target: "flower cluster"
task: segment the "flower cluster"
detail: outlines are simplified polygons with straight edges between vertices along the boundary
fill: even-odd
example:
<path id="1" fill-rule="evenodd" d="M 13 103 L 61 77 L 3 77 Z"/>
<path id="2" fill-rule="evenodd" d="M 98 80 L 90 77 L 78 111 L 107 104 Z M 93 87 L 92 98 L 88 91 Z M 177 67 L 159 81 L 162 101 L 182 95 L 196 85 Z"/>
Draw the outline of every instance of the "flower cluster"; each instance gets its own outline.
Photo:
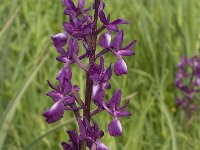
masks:
<path id="1" fill-rule="evenodd" d="M 61 119 L 66 111 L 73 111 L 79 127 L 79 132 L 74 130 L 67 132 L 70 138 L 69 143 L 62 142 L 62 146 L 64 150 L 81 150 L 85 148 L 85 146 L 92 150 L 109 150 L 100 140 L 104 133 L 105 132 L 99 130 L 98 124 L 94 121 L 93 116 L 103 111 L 107 111 L 114 119 L 108 124 L 108 131 L 111 136 L 122 136 L 122 127 L 119 118 L 132 115 L 126 109 L 129 103 L 128 101 L 124 106 L 120 106 L 121 102 L 121 90 L 117 89 L 113 94 L 112 98 L 108 101 L 105 100 L 105 96 L 106 90 L 111 88 L 111 84 L 109 82 L 112 76 L 112 64 L 105 68 L 104 61 L 105 61 L 104 54 L 111 52 L 118 59 L 114 64 L 114 73 L 118 76 L 123 75 L 128 73 L 127 66 L 123 58 L 123 57 L 135 55 L 132 49 L 136 43 L 136 39 L 128 45 L 123 48 L 124 31 L 119 29 L 119 25 L 128 24 L 128 22 L 120 18 L 110 22 L 110 15 L 106 16 L 104 12 L 105 3 L 101 0 L 95 0 L 91 8 L 85 8 L 85 0 L 79 0 L 77 5 L 74 4 L 73 0 L 62 0 L 66 10 L 63 12 L 69 17 L 69 21 L 63 23 L 64 32 L 55 35 L 51 37 L 54 46 L 59 55 L 56 59 L 63 64 L 63 65 L 56 78 L 58 85 L 54 86 L 49 80 L 47 84 L 51 87 L 52 91 L 48 92 L 47 96 L 51 97 L 54 103 L 52 107 L 42 114 L 48 123 L 52 123 Z M 83 101 L 78 94 L 79 90 L 78 86 L 73 84 L 71 80 L 72 78 L 71 66 L 76 63 L 82 71 L 83 70 L 86 76 L 86 83 L 85 100 Z M 90 105 L 93 101 L 97 108 L 93 111 L 90 110 Z M 97 54 L 97 42 L 102 49 Z M 83 63 L 82 59 L 88 59 L 88 64 Z M 82 44 L 85 50 L 80 50 L 79 44 Z M 92 10 L 94 10 L 94 16 L 90 15 Z M 83 116 L 80 115 L 80 111 L 83 111 Z"/>
<path id="2" fill-rule="evenodd" d="M 197 99 L 197 93 L 199 93 L 200 91 L 200 58 L 199 58 L 195 56 L 189 59 L 187 57 L 183 56 L 180 62 L 177 67 L 176 77 L 175 84 L 177 88 L 181 91 L 183 95 L 182 98 L 177 97 L 176 100 L 177 104 L 187 112 L 185 113 L 190 113 L 196 110 L 198 106 L 195 103 L 195 99 Z"/>

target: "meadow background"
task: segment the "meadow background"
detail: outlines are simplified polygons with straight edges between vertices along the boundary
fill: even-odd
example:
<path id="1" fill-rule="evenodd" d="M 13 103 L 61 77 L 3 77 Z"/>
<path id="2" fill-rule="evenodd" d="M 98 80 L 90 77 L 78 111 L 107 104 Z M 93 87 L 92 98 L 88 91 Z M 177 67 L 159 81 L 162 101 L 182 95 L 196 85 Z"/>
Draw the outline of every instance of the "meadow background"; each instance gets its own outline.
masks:
<path id="1" fill-rule="evenodd" d="M 126 118 L 122 119 L 123 131 L 123 136 L 118 138 L 112 138 L 106 133 L 102 140 L 112 150 L 200 150 L 200 122 L 199 111 L 197 112 L 190 126 L 186 131 L 184 128 L 184 113 L 175 105 L 175 97 L 178 93 L 174 86 L 174 82 L 176 66 L 182 55 L 192 56 L 200 54 L 200 0 L 104 0 L 107 3 L 106 12 L 111 14 L 112 19 L 122 17 L 130 21 L 130 26 L 121 26 L 125 31 L 125 43 L 130 42 L 133 38 L 139 40 L 135 48 L 136 55 L 126 59 L 129 69 L 129 74 L 120 78 L 116 76 L 111 81 L 113 85 L 112 90 L 108 91 L 107 98 L 110 98 L 112 91 L 118 87 L 122 87 L 123 98 L 131 97 L 131 103 L 129 109 L 134 115 L 130 118 Z M 67 113 L 62 120 L 56 123 L 48 125 L 45 121 L 41 114 L 52 105 L 51 100 L 45 95 L 50 89 L 47 85 L 46 80 L 49 79 L 55 83 L 55 76 L 62 65 L 54 60 L 57 54 L 52 45 L 50 38 L 51 35 L 62 32 L 62 22 L 68 18 L 62 14 L 64 9 L 60 0 L 1 0 L 0 3 L 0 149 L 5 150 L 54 150 L 61 149 L 60 142 L 64 140 L 68 141 L 68 136 L 64 130 L 76 128 L 73 118 L 73 114 Z M 81 90 L 79 95 L 84 96 L 84 74 L 74 66 L 74 77 L 73 82 L 79 84 Z M 112 119 L 105 112 L 95 118 L 103 130 L 106 131 L 106 125 Z M 108 56 L 106 60 L 114 62 L 113 57 Z M 93 0 L 87 0 L 90 4 Z"/>

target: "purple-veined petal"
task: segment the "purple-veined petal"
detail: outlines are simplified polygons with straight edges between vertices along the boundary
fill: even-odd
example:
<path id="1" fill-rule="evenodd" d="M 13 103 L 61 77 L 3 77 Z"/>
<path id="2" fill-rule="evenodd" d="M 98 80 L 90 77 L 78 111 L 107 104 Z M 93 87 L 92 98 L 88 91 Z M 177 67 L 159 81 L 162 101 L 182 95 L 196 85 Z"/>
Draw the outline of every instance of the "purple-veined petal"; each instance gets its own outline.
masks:
<path id="1" fill-rule="evenodd" d="M 117 51 L 117 54 L 121 56 L 131 56 L 135 53 L 131 50 L 127 49 L 125 50 L 121 50 Z"/>
<path id="2" fill-rule="evenodd" d="M 65 30 L 70 34 L 73 34 L 74 32 L 74 27 L 69 23 L 65 22 L 63 25 Z"/>
<path id="3" fill-rule="evenodd" d="M 65 106 L 66 105 L 70 105 L 74 104 L 75 100 L 76 99 L 72 96 L 67 96 L 63 98 L 62 99 L 62 100 Z"/>
<path id="4" fill-rule="evenodd" d="M 100 0 L 100 2 L 98 10 L 98 14 L 99 14 L 101 10 L 102 12 L 105 6 L 105 2 L 104 4 L 103 0 Z"/>
<path id="5" fill-rule="evenodd" d="M 72 59 L 73 55 L 73 50 L 74 49 L 73 45 L 74 47 L 73 42 L 73 38 L 70 38 L 68 44 L 67 55 L 69 59 Z"/>
<path id="6" fill-rule="evenodd" d="M 67 53 L 66 52 L 63 48 L 56 48 L 56 50 L 60 55 L 65 56 L 66 56 Z"/>
<path id="7" fill-rule="evenodd" d="M 110 23 L 110 24 L 114 25 L 127 24 L 128 24 L 128 21 L 124 20 L 121 18 L 120 18 L 116 20 Z"/>
<path id="8" fill-rule="evenodd" d="M 100 21 L 105 25 L 109 24 L 108 23 L 107 19 L 103 11 L 100 11 L 99 14 Z"/>
<path id="9" fill-rule="evenodd" d="M 103 34 L 102 34 L 99 40 L 100 46 L 104 48 L 109 48 L 111 45 L 111 32 L 107 32 Z"/>
<path id="10" fill-rule="evenodd" d="M 68 130 L 67 131 L 68 135 L 69 133 L 70 141 L 74 143 L 74 144 L 78 144 L 79 142 L 79 140 L 77 132 L 73 130 L 72 131 Z"/>
<path id="11" fill-rule="evenodd" d="M 45 120 L 49 123 L 52 123 L 59 120 L 63 117 L 64 111 L 64 105 L 59 101 L 55 103 L 50 109 L 43 113 L 43 116 L 47 119 Z"/>
<path id="12" fill-rule="evenodd" d="M 123 30 L 122 30 L 118 32 L 113 41 L 112 45 L 115 49 L 116 50 L 120 50 L 122 47 L 123 38 L 124 34 Z"/>
<path id="13" fill-rule="evenodd" d="M 56 102 L 62 98 L 64 96 L 62 94 L 54 91 L 50 91 L 52 92 L 49 92 L 48 91 L 47 96 L 51 97 L 54 101 L 55 102 Z"/>
<path id="14" fill-rule="evenodd" d="M 119 109 L 121 100 L 121 90 L 118 89 L 117 91 L 116 89 L 112 97 L 109 102 L 110 107 L 114 110 L 115 110 Z"/>
<path id="15" fill-rule="evenodd" d="M 113 31 L 118 32 L 119 30 L 119 29 L 116 25 L 108 24 L 110 25 L 106 25 L 106 29 L 110 31 Z"/>
<path id="16" fill-rule="evenodd" d="M 92 26 L 94 25 L 91 24 L 89 24 L 80 29 L 80 34 L 86 36 L 84 35 L 88 35 L 92 30 Z"/>
<path id="17" fill-rule="evenodd" d="M 60 62 L 67 63 L 69 62 L 69 59 L 67 57 L 63 56 L 59 56 L 55 58 L 57 59 L 56 60 Z"/>
<path id="18" fill-rule="evenodd" d="M 78 0 L 78 8 L 83 9 L 85 5 L 85 0 Z"/>
<path id="19" fill-rule="evenodd" d="M 71 146 L 65 142 L 62 142 L 61 144 L 63 148 L 63 150 L 70 150 L 71 148 Z"/>
<path id="20" fill-rule="evenodd" d="M 117 117 L 124 117 L 132 115 L 131 114 L 131 113 L 124 109 L 121 109 L 117 111 L 116 114 Z"/>
<path id="21" fill-rule="evenodd" d="M 110 136 L 121 136 L 122 134 L 122 127 L 120 121 L 119 122 L 118 118 L 115 118 L 110 124 L 109 122 L 108 129 Z"/>
<path id="22" fill-rule="evenodd" d="M 65 78 L 61 84 L 61 89 L 63 94 L 69 94 L 71 92 L 72 86 L 71 81 L 66 79 Z"/>
<path id="23" fill-rule="evenodd" d="M 52 40 L 54 45 L 56 48 L 60 48 L 66 45 L 68 37 L 67 33 L 61 33 L 57 34 L 51 37 Z"/>
<path id="24" fill-rule="evenodd" d="M 64 65 L 64 66 L 59 72 L 56 78 L 60 83 L 62 83 L 65 77 L 67 80 L 71 80 L 72 76 L 72 73 L 67 63 Z"/>
<path id="25" fill-rule="evenodd" d="M 124 50 L 128 49 L 132 49 L 135 45 L 137 42 L 137 40 L 134 40 L 134 41 L 129 44 L 129 45 L 122 49 Z"/>
<path id="26" fill-rule="evenodd" d="M 94 144 L 93 142 L 93 147 L 91 148 L 97 148 L 94 150 L 109 150 L 107 146 L 99 140 L 97 140 Z"/>
<path id="27" fill-rule="evenodd" d="M 66 6 L 71 7 L 71 10 L 72 8 L 75 12 L 77 9 L 73 1 L 71 0 L 64 0 L 64 4 L 67 3 L 69 4 Z"/>
<path id="28" fill-rule="evenodd" d="M 110 63 L 110 66 L 105 70 L 104 77 L 104 81 L 107 81 L 111 79 L 112 75 L 112 68 Z"/>
<path id="29" fill-rule="evenodd" d="M 127 74 L 128 73 L 127 68 L 127 66 L 123 59 L 119 59 L 115 64 L 114 66 L 114 70 L 115 74 L 119 76 L 120 75 Z"/>
<path id="30" fill-rule="evenodd" d="M 104 90 L 100 88 L 96 93 L 97 94 L 93 95 L 93 98 L 95 102 L 98 102 L 95 104 L 99 105 L 103 102 L 105 95 L 105 91 Z"/>

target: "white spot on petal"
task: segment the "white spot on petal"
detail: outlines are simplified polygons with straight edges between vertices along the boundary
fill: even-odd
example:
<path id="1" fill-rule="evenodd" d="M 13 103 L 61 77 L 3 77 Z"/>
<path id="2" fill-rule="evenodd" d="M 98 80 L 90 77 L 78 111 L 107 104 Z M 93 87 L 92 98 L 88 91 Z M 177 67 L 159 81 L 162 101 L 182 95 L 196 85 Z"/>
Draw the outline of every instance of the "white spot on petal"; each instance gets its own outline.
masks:
<path id="1" fill-rule="evenodd" d="M 109 33 L 107 33 L 105 34 L 107 45 L 110 46 L 111 40 L 111 34 Z"/>
<path id="2" fill-rule="evenodd" d="M 94 97 L 99 89 L 99 85 L 97 84 L 98 85 L 93 85 L 93 89 L 92 94 L 93 92 L 93 97 Z"/>

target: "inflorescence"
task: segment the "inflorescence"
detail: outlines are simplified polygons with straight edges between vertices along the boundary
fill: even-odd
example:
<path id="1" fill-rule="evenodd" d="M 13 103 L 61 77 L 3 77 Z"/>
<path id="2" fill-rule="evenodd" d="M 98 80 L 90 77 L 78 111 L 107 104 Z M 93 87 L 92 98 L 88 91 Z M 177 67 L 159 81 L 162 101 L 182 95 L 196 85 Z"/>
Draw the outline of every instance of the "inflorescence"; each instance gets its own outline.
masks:
<path id="1" fill-rule="evenodd" d="M 186 116 L 190 118 L 194 111 L 197 110 L 198 106 L 195 100 L 197 99 L 197 95 L 200 91 L 200 58 L 199 58 L 195 56 L 189 59 L 185 56 L 183 56 L 180 62 L 177 67 L 176 77 L 175 84 L 177 88 L 181 91 L 182 95 L 182 97 L 177 97 L 176 100 L 177 104 L 182 108 L 183 108 L 186 114 Z"/>
<path id="2" fill-rule="evenodd" d="M 114 73 L 118 76 L 125 74 L 127 74 L 127 66 L 123 58 L 125 56 L 131 56 L 135 53 L 131 50 L 137 41 L 135 40 L 125 47 L 122 47 L 124 35 L 124 31 L 119 29 L 118 25 L 128 24 L 128 22 L 120 18 L 113 21 L 110 20 L 110 15 L 106 16 L 104 12 L 105 3 L 101 0 L 94 0 L 93 6 L 90 8 L 85 8 L 85 0 L 78 0 L 78 5 L 76 6 L 72 0 L 64 0 L 63 3 L 65 7 L 64 13 L 69 17 L 69 21 L 63 23 L 64 31 L 51 37 L 56 50 L 59 54 L 57 61 L 62 62 L 63 66 L 56 78 L 58 85 L 53 85 L 49 80 L 48 83 L 52 90 L 47 95 L 52 98 L 54 103 L 52 107 L 45 112 L 43 114 L 49 124 L 60 120 L 63 116 L 66 110 L 74 112 L 79 128 L 79 132 L 74 130 L 66 132 L 69 134 L 70 139 L 68 143 L 62 142 L 62 147 L 66 150 L 80 150 L 85 149 L 86 145 L 90 150 L 109 150 L 100 140 L 104 133 L 103 131 L 99 130 L 98 124 L 94 121 L 93 116 L 105 110 L 114 118 L 108 125 L 108 131 L 111 136 L 122 136 L 122 127 L 119 118 L 132 115 L 126 109 L 129 103 L 129 100 L 124 106 L 120 106 L 121 100 L 121 90 L 117 88 L 109 101 L 105 101 L 105 91 L 111 88 L 111 84 L 109 82 L 112 76 L 112 63 L 106 68 L 104 65 L 104 55 L 110 52 L 113 53 L 117 60 L 114 64 Z M 86 83 L 85 100 L 83 101 L 78 94 L 79 90 L 79 87 L 71 82 L 72 77 L 72 73 L 70 68 L 75 62 L 86 75 Z M 97 108 L 92 112 L 90 106 L 93 101 Z M 79 51 L 79 45 L 82 44 L 84 48 L 84 52 Z M 97 42 L 102 49 L 98 54 L 97 52 Z M 88 59 L 88 63 L 87 65 L 83 63 L 82 59 Z M 83 116 L 81 116 L 81 111 L 83 111 Z M 94 15 L 89 15 L 93 12 Z M 97 62 L 99 59 L 99 65 Z"/>

